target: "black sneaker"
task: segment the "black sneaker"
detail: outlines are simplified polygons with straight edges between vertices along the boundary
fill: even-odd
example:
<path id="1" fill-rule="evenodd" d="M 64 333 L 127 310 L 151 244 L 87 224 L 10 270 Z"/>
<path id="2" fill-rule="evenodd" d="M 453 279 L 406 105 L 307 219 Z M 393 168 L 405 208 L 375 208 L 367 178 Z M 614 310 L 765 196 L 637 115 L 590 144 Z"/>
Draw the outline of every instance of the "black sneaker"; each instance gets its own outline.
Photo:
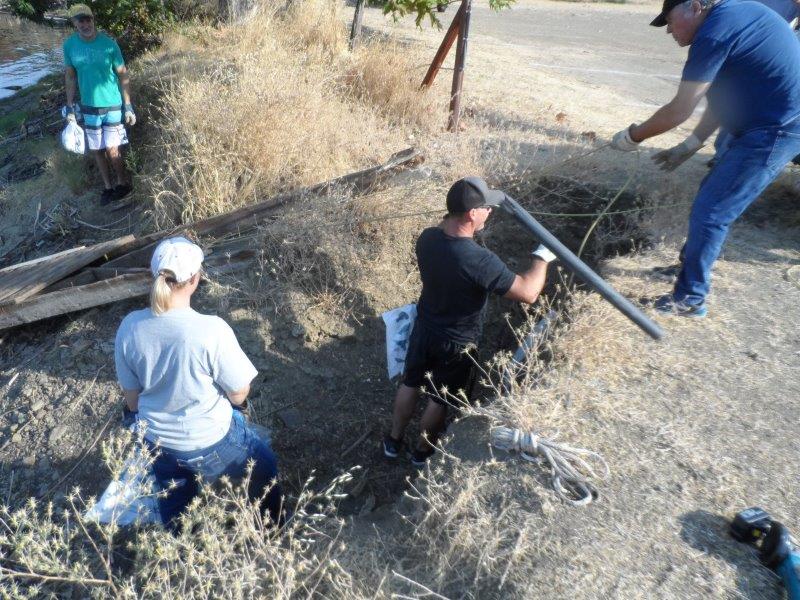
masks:
<path id="1" fill-rule="evenodd" d="M 382 447 L 384 455 L 388 458 L 394 459 L 398 457 L 402 446 L 402 441 L 396 440 L 389 435 L 387 435 L 384 439 L 382 443 Z"/>
<path id="2" fill-rule="evenodd" d="M 416 450 L 409 452 L 409 457 L 413 466 L 417 468 L 422 468 L 426 465 L 427 461 L 435 452 L 434 448 L 430 448 L 424 451 Z"/>
<path id="3" fill-rule="evenodd" d="M 114 199 L 117 200 L 124 198 L 129 195 L 132 191 L 132 186 L 127 184 L 120 184 L 115 187 L 113 191 L 114 193 Z"/>
<path id="4" fill-rule="evenodd" d="M 108 189 L 104 189 L 100 197 L 100 204 L 104 206 L 109 204 L 116 199 L 115 190 L 113 187 Z"/>

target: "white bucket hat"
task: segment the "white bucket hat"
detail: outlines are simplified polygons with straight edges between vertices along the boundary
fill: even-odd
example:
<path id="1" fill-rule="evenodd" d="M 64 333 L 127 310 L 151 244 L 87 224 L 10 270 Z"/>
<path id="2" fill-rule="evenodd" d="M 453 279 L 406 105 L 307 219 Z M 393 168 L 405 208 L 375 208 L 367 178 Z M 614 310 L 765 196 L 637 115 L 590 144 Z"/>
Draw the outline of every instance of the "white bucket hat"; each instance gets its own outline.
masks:
<path id="1" fill-rule="evenodd" d="M 184 237 L 176 237 L 162 240 L 156 248 L 151 259 L 151 270 L 153 277 L 157 277 L 161 271 L 167 270 L 173 273 L 178 283 L 188 281 L 192 276 L 200 271 L 204 256 L 201 248 Z"/>

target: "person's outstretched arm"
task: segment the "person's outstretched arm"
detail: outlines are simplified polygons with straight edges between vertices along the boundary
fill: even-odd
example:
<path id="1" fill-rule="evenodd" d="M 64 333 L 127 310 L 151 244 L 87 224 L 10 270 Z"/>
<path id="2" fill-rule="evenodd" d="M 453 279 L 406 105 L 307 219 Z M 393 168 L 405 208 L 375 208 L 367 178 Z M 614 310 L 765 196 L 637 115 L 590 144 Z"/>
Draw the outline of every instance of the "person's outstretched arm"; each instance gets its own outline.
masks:
<path id="1" fill-rule="evenodd" d="M 710 86 L 710 82 L 682 81 L 679 86 L 676 96 L 668 103 L 655 112 L 652 116 L 640 125 L 632 125 L 629 130 L 631 139 L 635 142 L 639 143 L 649 138 L 659 135 L 676 127 L 690 118 L 700 101 L 705 95 Z"/>
<path id="2" fill-rule="evenodd" d="M 503 297 L 515 301 L 531 304 L 536 301 L 544 286 L 546 281 L 547 271 L 548 264 L 557 258 L 551 251 L 541 244 L 533 253 L 533 260 L 530 268 L 521 274 L 516 275 L 511 287 Z"/>

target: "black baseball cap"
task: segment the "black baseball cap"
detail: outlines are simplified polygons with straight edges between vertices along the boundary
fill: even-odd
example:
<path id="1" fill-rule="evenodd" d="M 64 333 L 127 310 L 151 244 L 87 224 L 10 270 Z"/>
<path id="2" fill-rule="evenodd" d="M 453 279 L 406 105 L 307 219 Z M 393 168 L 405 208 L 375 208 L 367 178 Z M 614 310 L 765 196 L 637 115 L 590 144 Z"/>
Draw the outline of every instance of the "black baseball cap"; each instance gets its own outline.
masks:
<path id="1" fill-rule="evenodd" d="M 651 26 L 658 27 L 662 27 L 667 25 L 666 17 L 669 12 L 678 5 L 682 4 L 686 0 L 664 0 L 661 13 L 650 23 Z"/>
<path id="2" fill-rule="evenodd" d="M 466 177 L 455 182 L 448 191 L 446 204 L 448 213 L 464 213 L 474 208 L 485 207 L 498 207 L 505 198 L 505 193 L 499 190 L 490 189 L 484 180 L 479 177 Z"/>

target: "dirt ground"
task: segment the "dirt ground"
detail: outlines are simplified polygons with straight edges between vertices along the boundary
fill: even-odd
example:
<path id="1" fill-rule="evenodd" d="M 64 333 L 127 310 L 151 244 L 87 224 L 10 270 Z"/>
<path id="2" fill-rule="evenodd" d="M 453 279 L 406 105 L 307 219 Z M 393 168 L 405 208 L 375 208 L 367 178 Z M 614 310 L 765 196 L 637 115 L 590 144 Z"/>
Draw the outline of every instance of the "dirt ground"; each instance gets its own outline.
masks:
<path id="1" fill-rule="evenodd" d="M 601 485 L 602 500 L 584 509 L 559 504 L 538 467 L 507 460 L 504 474 L 521 482 L 511 487 L 529 511 L 537 532 L 525 549 L 529 562 L 527 591 L 515 597 L 582 598 L 780 598 L 778 579 L 760 566 L 752 551 L 729 540 L 724 519 L 746 506 L 761 505 L 796 532 L 800 526 L 798 421 L 791 412 L 800 396 L 800 315 L 796 266 L 800 261 L 797 174 L 790 169 L 734 228 L 716 272 L 706 321 L 662 320 L 666 339 L 653 343 L 596 298 L 588 300 L 589 325 L 578 320 L 566 345 L 576 352 L 563 366 L 564 404 L 555 422 L 568 440 L 603 453 L 611 468 L 612 477 Z M 642 201 L 660 208 L 617 224 L 630 229 L 630 245 L 593 249 L 603 255 L 624 254 L 603 263 L 601 272 L 623 293 L 638 300 L 668 291 L 669 283 L 653 275 L 652 267 L 675 262 L 693 190 L 705 171 L 705 152 L 671 176 L 652 168 L 647 154 L 680 140 L 685 130 L 654 140 L 639 156 L 590 153 L 614 132 L 666 100 L 673 81 L 661 79 L 652 64 L 648 85 L 636 86 L 635 65 L 593 77 L 593 69 L 610 69 L 624 40 L 615 33 L 653 13 L 652 5 L 593 5 L 525 2 L 518 9 L 530 21 L 545 20 L 606 24 L 605 43 L 596 46 L 578 30 L 564 47 L 506 33 L 505 25 L 480 8 L 470 51 L 463 138 L 480 139 L 473 167 L 490 178 L 504 156 L 518 162 L 515 181 L 505 181 L 535 210 L 559 204 L 547 192 L 529 187 L 532 175 L 553 171 L 572 182 L 594 186 L 578 209 L 596 209 L 596 191 L 616 192 L 628 180 L 627 207 Z M 405 280 L 372 286 L 353 302 L 363 310 L 335 319 L 319 306 L 295 314 L 280 307 L 264 308 L 236 300 L 237 290 L 247 289 L 246 275 L 205 286 L 196 308 L 226 316 L 259 371 L 252 393 L 253 419 L 270 428 L 288 490 L 298 490 L 313 471 L 322 481 L 357 463 L 364 467 L 341 511 L 353 516 L 348 542 L 369 546 L 382 531 L 401 527 L 395 508 L 413 474 L 407 463 L 386 463 L 377 448 L 390 414 L 393 385 L 386 379 L 381 311 L 414 299 L 419 287 L 411 263 Z M 93 495 L 102 491 L 109 476 L 100 470 L 99 440 L 117 423 L 119 400 L 113 365 L 113 336 L 124 314 L 143 305 L 137 299 L 10 331 L 0 338 L 0 499 L 13 506 L 31 495 L 54 499 L 77 484 Z M 33 140 L 23 147 L 24 154 L 43 157 L 54 176 L 12 184 L 30 186 L 27 205 L 3 213 L 1 253 L 43 253 L 135 231 L 142 216 L 135 211 L 110 214 L 99 210 L 78 162 L 65 165 L 50 142 Z M 454 425 L 448 448 L 458 460 L 474 465 L 486 460 L 486 425 L 468 418 Z M 415 30 L 408 22 L 392 25 L 371 8 L 365 21 L 369 32 L 391 34 L 434 50 L 442 33 Z M 524 256 L 525 238 L 500 217 L 487 232 L 486 243 L 512 263 Z M 523 316 L 517 308 L 494 301 L 484 351 L 514 348 L 514 338 L 503 325 L 505 311 L 518 321 Z M 61 203 L 79 211 L 56 211 L 51 233 L 32 233 L 39 201 L 48 209 Z M 456 175 L 447 152 L 460 147 L 445 141 L 429 163 L 434 172 Z M 625 50 L 643 69 L 653 53 L 639 31 Z M 542 219 L 576 244 L 586 224 Z M 681 55 L 659 36 L 665 52 L 653 60 L 675 71 Z M 591 55 L 580 74 L 574 71 L 576 42 Z M 469 597 L 506 597 L 501 590 L 463 593 Z M 592 350 L 592 361 L 579 355 L 581 345 Z M 424 202 L 435 209 L 443 199 L 434 196 Z M 444 69 L 436 86 L 450 86 Z M 584 399 L 569 406 L 569 391 Z"/>

